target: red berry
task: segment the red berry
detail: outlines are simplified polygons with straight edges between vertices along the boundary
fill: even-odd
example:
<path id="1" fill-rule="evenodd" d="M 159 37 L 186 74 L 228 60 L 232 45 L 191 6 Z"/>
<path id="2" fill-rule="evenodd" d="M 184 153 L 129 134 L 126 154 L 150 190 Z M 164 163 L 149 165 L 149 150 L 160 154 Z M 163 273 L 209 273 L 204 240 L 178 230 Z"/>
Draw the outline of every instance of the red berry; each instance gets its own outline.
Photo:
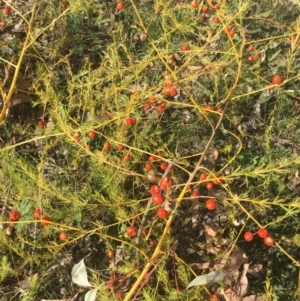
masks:
<path id="1" fill-rule="evenodd" d="M 170 188 L 174 183 L 172 179 L 168 177 L 164 177 L 160 180 L 159 184 L 162 189 L 166 190 Z"/>
<path id="2" fill-rule="evenodd" d="M 114 253 L 112 250 L 109 250 L 107 254 L 109 258 L 113 258 L 115 254 Z"/>
<path id="3" fill-rule="evenodd" d="M 155 245 L 155 241 L 154 240 L 150 240 L 149 242 L 149 246 L 152 247 L 156 246 Z"/>
<path id="4" fill-rule="evenodd" d="M 150 189 L 150 192 L 152 196 L 155 195 L 160 194 L 160 189 L 158 185 L 152 185 Z"/>
<path id="5" fill-rule="evenodd" d="M 50 217 L 46 216 L 42 216 L 41 219 L 41 225 L 43 226 L 47 226 L 48 225 L 50 220 L 51 220 Z"/>
<path id="6" fill-rule="evenodd" d="M 152 202 L 156 205 L 161 205 L 164 201 L 164 196 L 163 196 L 159 194 L 154 194 L 156 195 L 152 195 Z"/>
<path id="7" fill-rule="evenodd" d="M 124 5 L 125 6 L 123 1 L 119 1 L 117 4 L 117 9 L 119 10 L 123 10 L 124 9 Z"/>
<path id="8" fill-rule="evenodd" d="M 114 290 L 117 283 L 116 282 L 116 274 L 112 273 L 110 277 L 110 280 L 106 282 L 107 286 L 110 288 L 108 289 Z"/>
<path id="9" fill-rule="evenodd" d="M 159 208 L 157 211 L 157 216 L 162 219 L 164 219 L 168 216 L 168 212 L 163 208 Z"/>
<path id="10" fill-rule="evenodd" d="M 33 213 L 34 218 L 40 219 L 38 218 L 40 218 L 42 214 L 42 210 L 40 208 L 36 208 Z"/>
<path id="11" fill-rule="evenodd" d="M 4 29 L 6 27 L 6 23 L 2 21 L 0 23 L 0 28 Z"/>
<path id="12" fill-rule="evenodd" d="M 201 10 L 203 13 L 207 13 L 209 9 L 210 8 L 206 5 L 203 5 L 201 9 Z"/>
<path id="13" fill-rule="evenodd" d="M 146 163 L 145 166 L 146 171 L 147 170 L 151 170 L 152 168 L 152 164 L 150 163 Z"/>
<path id="14" fill-rule="evenodd" d="M 164 171 L 167 169 L 168 165 L 166 162 L 162 162 L 161 164 L 160 162 L 160 169 Z"/>
<path id="15" fill-rule="evenodd" d="M 192 185 L 189 184 L 186 189 L 186 192 L 190 191 L 192 189 Z"/>
<path id="16" fill-rule="evenodd" d="M 12 221 L 18 221 L 20 217 L 21 216 L 19 212 L 15 210 L 12 210 L 9 214 L 9 219 Z"/>
<path id="17" fill-rule="evenodd" d="M 211 105 L 209 104 L 208 103 L 205 107 L 206 112 L 207 111 L 211 111 L 213 109 Z"/>
<path id="18" fill-rule="evenodd" d="M 161 103 L 160 104 L 160 105 L 162 108 L 166 108 L 167 106 L 167 102 L 163 102 Z"/>
<path id="19" fill-rule="evenodd" d="M 157 154 L 158 157 L 163 158 L 164 157 L 163 152 L 159 151 Z"/>
<path id="20" fill-rule="evenodd" d="M 232 38 L 235 34 L 235 31 L 232 29 L 231 29 L 227 31 L 228 36 Z"/>
<path id="21" fill-rule="evenodd" d="M 64 2 L 61 4 L 61 8 L 64 9 L 66 9 L 68 5 L 66 4 L 68 3 Z"/>
<path id="22" fill-rule="evenodd" d="M 215 185 L 216 185 L 216 186 L 220 184 L 220 180 L 219 179 L 215 179 L 211 182 Z"/>
<path id="23" fill-rule="evenodd" d="M 207 209 L 213 211 L 211 210 L 215 210 L 217 206 L 217 204 L 215 200 L 211 198 L 210 198 L 206 200 L 206 204 L 205 204 Z"/>
<path id="24" fill-rule="evenodd" d="M 108 151 L 109 150 L 111 149 L 111 144 L 108 142 L 107 141 L 104 145 L 104 149 Z"/>
<path id="25" fill-rule="evenodd" d="M 65 231 L 63 231 L 59 233 L 59 237 L 58 235 L 60 241 L 64 241 L 68 239 L 68 233 Z"/>
<path id="26" fill-rule="evenodd" d="M 45 127 L 46 123 L 44 122 L 46 121 L 40 120 L 38 122 L 39 127 Z"/>
<path id="27" fill-rule="evenodd" d="M 136 118 L 134 117 L 130 117 L 126 119 L 126 124 L 129 125 L 135 125 L 136 123 Z"/>
<path id="28" fill-rule="evenodd" d="M 197 9 L 199 5 L 197 1 L 195 0 L 193 0 L 191 4 L 194 9 Z"/>
<path id="29" fill-rule="evenodd" d="M 268 236 L 264 238 L 264 243 L 268 246 L 273 246 L 275 242 L 274 243 L 274 238 L 270 236 Z"/>
<path id="30" fill-rule="evenodd" d="M 264 238 L 266 238 L 268 235 L 268 231 L 264 228 L 260 228 L 257 233 L 259 237 Z"/>
<path id="31" fill-rule="evenodd" d="M 249 45 L 247 49 L 248 52 L 250 52 L 254 51 L 254 47 L 251 45 Z"/>
<path id="32" fill-rule="evenodd" d="M 200 194 L 199 193 L 198 189 L 194 189 L 196 190 L 193 190 L 191 196 L 194 197 L 199 197 Z"/>
<path id="33" fill-rule="evenodd" d="M 233 37 L 235 33 L 234 28 L 233 30 L 231 26 L 228 26 L 224 31 L 229 37 Z"/>
<path id="34" fill-rule="evenodd" d="M 9 15 L 11 12 L 11 8 L 9 6 L 5 6 L 7 7 L 4 7 L 3 12 L 5 15 Z"/>
<path id="35" fill-rule="evenodd" d="M 181 46 L 181 50 L 184 51 L 188 51 L 190 49 L 189 46 L 184 44 L 184 45 Z"/>
<path id="36" fill-rule="evenodd" d="M 165 79 L 164 86 L 167 87 L 172 87 L 173 85 L 173 84 L 172 80 L 168 79 L 166 81 Z"/>
<path id="37" fill-rule="evenodd" d="M 252 233 L 248 231 L 249 232 L 245 232 L 244 237 L 245 240 L 249 242 L 253 240 L 254 237 Z"/>
<path id="38" fill-rule="evenodd" d="M 165 89 L 164 87 L 163 93 L 165 96 L 169 96 L 170 94 L 171 88 L 170 87 L 166 87 Z"/>
<path id="39" fill-rule="evenodd" d="M 274 77 L 273 75 L 272 82 L 274 84 L 279 84 L 283 81 L 282 80 L 281 76 L 277 75 L 275 75 Z"/>
<path id="40" fill-rule="evenodd" d="M 205 181 L 206 180 L 208 175 L 205 173 L 201 173 L 200 175 L 200 179 L 201 181 Z"/>
<path id="41" fill-rule="evenodd" d="M 132 125 L 132 121 L 131 117 L 130 117 L 125 120 L 125 121 L 127 125 Z"/>
<path id="42" fill-rule="evenodd" d="M 135 227 L 132 226 L 128 226 L 126 230 L 126 232 L 129 237 L 133 237 L 137 235 L 137 231 Z"/>
<path id="43" fill-rule="evenodd" d="M 166 108 L 160 105 L 155 109 L 160 113 L 163 112 L 165 109 Z"/>
<path id="44" fill-rule="evenodd" d="M 79 139 L 81 137 L 81 133 L 80 132 L 76 132 L 74 135 L 74 137 L 75 139 Z"/>
<path id="45" fill-rule="evenodd" d="M 156 98 L 152 97 L 149 99 L 149 103 L 153 106 L 154 106 L 158 103 L 157 102 Z"/>
<path id="46" fill-rule="evenodd" d="M 219 24 L 220 23 L 220 19 L 216 17 L 213 19 L 213 21 L 215 24 Z"/>
<path id="47" fill-rule="evenodd" d="M 174 87 L 170 89 L 170 96 L 175 97 L 178 93 L 176 89 L 176 87 L 175 89 Z M 165 108 L 164 106 L 163 108 Z"/>
<path id="48" fill-rule="evenodd" d="M 118 151 L 123 151 L 125 148 L 125 146 L 120 144 L 118 147 Z"/>
<path id="49" fill-rule="evenodd" d="M 131 159 L 131 155 L 130 154 L 126 154 L 124 157 L 125 162 L 126 161 L 130 161 Z"/>
<path id="50" fill-rule="evenodd" d="M 97 137 L 97 133 L 94 131 L 90 131 L 89 134 L 88 134 L 91 139 L 93 139 Z"/>
<path id="51" fill-rule="evenodd" d="M 156 157 L 152 155 L 150 155 L 148 159 L 149 159 L 150 162 L 152 162 L 156 160 Z"/>
<path id="52" fill-rule="evenodd" d="M 150 103 L 146 103 L 144 106 L 144 109 L 147 111 L 151 109 L 151 104 Z"/>
<path id="53" fill-rule="evenodd" d="M 206 185 L 206 189 L 210 191 L 211 190 L 212 190 L 214 186 L 212 182 L 207 182 Z"/>

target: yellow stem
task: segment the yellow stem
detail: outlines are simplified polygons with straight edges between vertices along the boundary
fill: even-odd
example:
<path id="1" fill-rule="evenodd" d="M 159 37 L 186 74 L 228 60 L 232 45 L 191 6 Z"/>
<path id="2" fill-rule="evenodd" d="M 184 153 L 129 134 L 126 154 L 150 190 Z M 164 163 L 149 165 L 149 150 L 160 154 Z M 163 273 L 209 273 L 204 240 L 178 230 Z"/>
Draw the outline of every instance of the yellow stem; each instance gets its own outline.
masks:
<path id="1" fill-rule="evenodd" d="M 12 97 L 14 92 L 21 66 L 29 41 L 35 14 L 36 4 L 33 6 L 31 18 L 29 23 L 28 30 L 25 42 L 24 43 L 22 51 L 15 70 L 13 78 L 7 97 L 3 102 L 3 107 L 0 116 L 0 126 L 3 122 L 5 117 L 5 114 L 9 106 Z"/>

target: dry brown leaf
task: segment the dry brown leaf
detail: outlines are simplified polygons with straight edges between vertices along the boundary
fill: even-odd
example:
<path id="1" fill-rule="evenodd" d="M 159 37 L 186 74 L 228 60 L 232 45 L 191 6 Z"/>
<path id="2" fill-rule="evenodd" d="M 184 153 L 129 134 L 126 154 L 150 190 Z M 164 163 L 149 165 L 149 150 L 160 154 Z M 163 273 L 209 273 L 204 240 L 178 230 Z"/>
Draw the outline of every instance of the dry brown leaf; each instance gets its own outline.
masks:
<path id="1" fill-rule="evenodd" d="M 236 291 L 235 292 L 236 295 L 240 298 L 244 296 L 247 292 L 249 287 L 248 283 L 248 279 L 247 276 L 242 274 L 242 275 L 239 279 L 238 287 Z"/>
<path id="2" fill-rule="evenodd" d="M 189 66 L 187 67 L 189 71 L 195 71 L 199 70 L 203 68 L 203 66 Z"/>
<path id="3" fill-rule="evenodd" d="M 216 291 L 216 295 L 220 298 L 225 299 L 227 301 L 241 301 L 236 299 L 233 296 L 233 292 L 231 288 L 229 288 L 225 291 L 224 292 L 224 288 L 218 288 L 217 293 Z"/>
<path id="4" fill-rule="evenodd" d="M 212 264 L 210 262 L 207 262 L 203 263 L 193 263 L 189 266 L 199 269 L 208 269 L 210 268 Z"/>
<path id="5" fill-rule="evenodd" d="M 241 249 L 237 247 L 235 247 L 232 252 L 230 256 L 230 262 L 226 270 L 227 270 L 228 274 L 230 275 L 235 273 L 235 271 L 239 270 L 240 267 L 244 261 L 244 251 Z"/>
<path id="6" fill-rule="evenodd" d="M 215 226 L 211 226 L 207 224 L 204 225 L 205 231 L 205 232 L 208 236 L 215 237 L 218 233 L 220 230 L 220 228 Z"/>
<path id="7" fill-rule="evenodd" d="M 50 117 L 46 125 L 45 132 L 45 134 L 50 134 L 53 130 L 55 126 L 53 121 L 51 117 Z"/>
<path id="8" fill-rule="evenodd" d="M 234 296 L 234 290 L 233 292 L 232 287 L 231 289 L 230 287 L 226 289 L 223 294 L 223 298 L 224 296 L 226 300 L 235 301 L 240 301 L 240 297 L 239 299 L 235 294 Z"/>
<path id="9" fill-rule="evenodd" d="M 19 73 L 17 79 L 16 88 L 22 90 L 26 90 L 32 87 L 31 83 L 26 79 L 24 77 L 21 73 Z"/>
<path id="10" fill-rule="evenodd" d="M 177 61 L 181 61 L 182 60 L 181 57 L 177 54 L 179 53 L 174 53 L 174 56 Z"/>
<path id="11" fill-rule="evenodd" d="M 11 107 L 15 106 L 19 104 L 26 103 L 30 103 L 32 101 L 30 97 L 26 95 L 22 94 L 18 94 L 14 95 L 11 99 L 11 103 L 10 101 L 9 107 Z"/>

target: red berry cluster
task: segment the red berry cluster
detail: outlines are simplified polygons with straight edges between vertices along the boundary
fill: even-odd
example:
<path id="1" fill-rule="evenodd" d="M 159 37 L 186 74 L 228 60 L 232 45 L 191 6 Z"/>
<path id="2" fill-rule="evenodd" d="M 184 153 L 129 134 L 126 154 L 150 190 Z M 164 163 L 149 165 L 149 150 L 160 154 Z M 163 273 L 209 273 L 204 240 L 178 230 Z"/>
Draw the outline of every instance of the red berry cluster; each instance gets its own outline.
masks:
<path id="1" fill-rule="evenodd" d="M 268 246 L 273 246 L 275 242 L 273 237 L 269 235 L 267 229 L 263 228 L 259 228 L 257 233 L 259 237 L 264 239 L 264 243 Z M 247 231 L 244 235 L 244 239 L 249 242 L 253 240 L 254 236 L 252 232 Z"/>

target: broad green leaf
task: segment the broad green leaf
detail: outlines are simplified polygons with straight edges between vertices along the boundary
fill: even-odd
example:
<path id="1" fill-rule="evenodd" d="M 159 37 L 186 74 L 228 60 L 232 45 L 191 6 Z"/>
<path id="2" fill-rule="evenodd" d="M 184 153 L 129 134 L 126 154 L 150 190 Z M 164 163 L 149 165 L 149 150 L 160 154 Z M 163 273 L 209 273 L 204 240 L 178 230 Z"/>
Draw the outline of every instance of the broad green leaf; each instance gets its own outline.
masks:
<path id="1" fill-rule="evenodd" d="M 215 271 L 207 274 L 201 275 L 195 278 L 188 286 L 188 288 L 199 285 L 205 285 L 211 283 L 216 283 L 224 281 L 227 278 L 232 278 L 226 274 L 226 273 Z"/>

